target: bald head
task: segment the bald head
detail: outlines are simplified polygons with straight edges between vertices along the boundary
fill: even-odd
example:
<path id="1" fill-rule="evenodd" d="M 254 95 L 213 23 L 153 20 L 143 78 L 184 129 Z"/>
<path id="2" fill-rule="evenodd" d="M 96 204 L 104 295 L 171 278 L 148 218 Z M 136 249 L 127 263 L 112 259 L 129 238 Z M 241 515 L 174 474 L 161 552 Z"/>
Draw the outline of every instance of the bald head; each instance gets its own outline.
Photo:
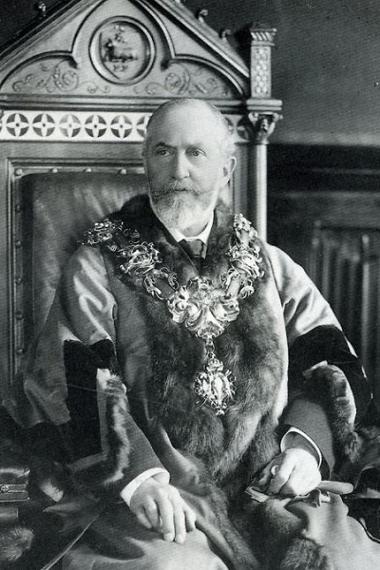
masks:
<path id="1" fill-rule="evenodd" d="M 206 121 L 214 136 L 217 143 L 220 143 L 223 153 L 228 157 L 234 154 L 235 147 L 233 137 L 229 129 L 227 121 L 219 110 L 213 105 L 204 100 L 188 98 L 172 99 L 160 106 L 152 115 L 147 125 L 144 143 L 144 153 L 148 146 L 151 138 L 152 131 L 169 115 L 181 110 L 184 110 L 188 115 L 188 120 L 191 121 L 193 116 L 201 116 L 204 121 Z"/>

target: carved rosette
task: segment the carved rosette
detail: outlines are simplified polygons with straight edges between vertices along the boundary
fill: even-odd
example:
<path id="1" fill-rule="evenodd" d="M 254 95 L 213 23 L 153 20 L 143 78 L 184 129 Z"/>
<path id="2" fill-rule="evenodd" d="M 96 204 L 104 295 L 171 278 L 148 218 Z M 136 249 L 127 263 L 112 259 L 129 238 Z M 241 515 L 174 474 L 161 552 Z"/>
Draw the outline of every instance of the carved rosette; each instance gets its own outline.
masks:
<path id="1" fill-rule="evenodd" d="M 271 96 L 271 49 L 274 44 L 274 38 L 277 30 L 270 28 L 250 28 L 251 42 L 251 98 L 265 98 Z"/>
<path id="2" fill-rule="evenodd" d="M 146 125 L 152 113 L 129 111 L 124 113 L 109 111 L 100 111 L 96 112 L 75 110 L 71 111 L 49 109 L 45 111 L 26 109 L 4 110 L 0 117 L 0 142 L 20 140 L 24 141 L 67 142 L 142 142 L 145 135 Z M 236 142 L 248 143 L 249 135 L 240 115 L 225 115 L 230 130 Z"/>

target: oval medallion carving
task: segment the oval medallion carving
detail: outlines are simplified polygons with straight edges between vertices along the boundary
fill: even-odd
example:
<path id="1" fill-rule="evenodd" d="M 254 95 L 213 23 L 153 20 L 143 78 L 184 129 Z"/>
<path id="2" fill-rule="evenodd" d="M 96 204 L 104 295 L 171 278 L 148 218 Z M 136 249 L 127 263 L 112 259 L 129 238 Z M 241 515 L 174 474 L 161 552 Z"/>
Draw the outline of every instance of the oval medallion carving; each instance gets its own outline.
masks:
<path id="1" fill-rule="evenodd" d="M 149 32 L 142 24 L 131 18 L 120 16 L 105 21 L 95 30 L 90 43 L 90 55 L 92 63 L 99 74 L 110 82 L 127 85 L 135 83 L 148 73 L 153 63 L 155 50 L 153 40 Z"/>

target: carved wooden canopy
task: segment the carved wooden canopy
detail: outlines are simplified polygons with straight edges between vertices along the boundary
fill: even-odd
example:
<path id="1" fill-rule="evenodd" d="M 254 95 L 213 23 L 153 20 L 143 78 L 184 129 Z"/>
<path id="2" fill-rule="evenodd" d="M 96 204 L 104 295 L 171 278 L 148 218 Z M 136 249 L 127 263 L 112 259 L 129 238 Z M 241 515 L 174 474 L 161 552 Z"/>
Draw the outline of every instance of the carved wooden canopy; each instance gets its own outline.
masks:
<path id="1" fill-rule="evenodd" d="M 0 127 L 0 140 L 89 140 L 118 141 L 141 140 L 148 112 L 170 97 L 196 97 L 208 99 L 227 113 L 240 116 L 250 113 L 272 113 L 280 110 L 280 102 L 271 98 L 271 47 L 275 30 L 267 29 L 252 30 L 247 36 L 250 67 L 230 45 L 225 35 L 220 36 L 206 24 L 202 15 L 197 18 L 178 0 L 83 0 L 71 3 L 33 35 L 4 54 L 0 62 L 0 105 L 5 112 Z M 244 122 L 231 120 L 231 127 L 243 130 Z"/>

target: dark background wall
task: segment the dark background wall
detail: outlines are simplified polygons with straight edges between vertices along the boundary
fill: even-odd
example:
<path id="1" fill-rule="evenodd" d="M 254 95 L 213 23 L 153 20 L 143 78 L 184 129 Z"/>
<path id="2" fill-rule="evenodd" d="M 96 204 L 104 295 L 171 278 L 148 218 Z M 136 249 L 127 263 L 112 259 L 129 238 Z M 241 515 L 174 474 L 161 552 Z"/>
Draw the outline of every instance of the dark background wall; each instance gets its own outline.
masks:
<path id="1" fill-rule="evenodd" d="M 380 145 L 380 0 L 187 0 L 184 4 L 193 11 L 206 7 L 209 12 L 207 22 L 216 29 L 229 28 L 234 32 L 249 22 L 263 22 L 278 29 L 273 70 L 274 95 L 284 100 L 284 119 L 277 129 L 271 141 L 283 143 L 359 145 L 370 146 Z M 33 0 L 2 0 L 0 7 L 0 46 L 4 46 L 13 38 L 23 33 L 26 27 L 35 25 L 38 21 L 37 3 Z M 68 3 L 63 0 L 44 0 L 48 13 Z"/>

